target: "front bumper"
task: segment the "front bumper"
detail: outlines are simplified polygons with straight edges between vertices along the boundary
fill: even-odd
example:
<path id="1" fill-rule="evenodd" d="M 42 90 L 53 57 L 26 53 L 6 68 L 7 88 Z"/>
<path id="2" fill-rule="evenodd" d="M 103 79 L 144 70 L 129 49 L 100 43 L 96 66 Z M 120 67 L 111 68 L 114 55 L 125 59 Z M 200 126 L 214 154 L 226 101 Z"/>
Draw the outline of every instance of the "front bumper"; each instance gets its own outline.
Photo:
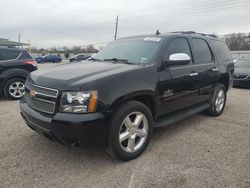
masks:
<path id="1" fill-rule="evenodd" d="M 249 79 L 245 80 L 239 80 L 235 79 L 233 83 L 233 86 L 236 87 L 249 87 L 250 89 L 250 80 Z"/>
<path id="2" fill-rule="evenodd" d="M 24 99 L 20 101 L 20 112 L 27 125 L 33 130 L 51 140 L 56 141 L 62 144 L 67 145 L 72 145 L 78 143 L 85 142 L 94 138 L 97 141 L 106 142 L 106 137 L 108 133 L 108 123 L 107 119 L 105 115 L 101 113 L 81 114 L 77 114 L 57 113 L 54 115 L 50 115 L 36 111 L 29 107 Z"/>

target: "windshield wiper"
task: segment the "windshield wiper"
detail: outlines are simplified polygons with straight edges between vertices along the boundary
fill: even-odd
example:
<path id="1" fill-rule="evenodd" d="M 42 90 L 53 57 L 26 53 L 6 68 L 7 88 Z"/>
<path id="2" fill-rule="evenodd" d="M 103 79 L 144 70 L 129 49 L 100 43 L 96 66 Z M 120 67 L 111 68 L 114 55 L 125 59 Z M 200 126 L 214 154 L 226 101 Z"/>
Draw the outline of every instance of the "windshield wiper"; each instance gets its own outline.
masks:
<path id="1" fill-rule="evenodd" d="M 127 64 L 133 64 L 135 63 L 130 63 L 127 59 L 123 59 L 115 58 L 111 58 L 109 59 L 104 59 L 104 61 L 110 61 L 117 62 L 121 62 Z"/>
<path id="2" fill-rule="evenodd" d="M 90 58 L 86 60 L 91 61 L 96 61 L 101 62 L 101 60 L 93 57 L 90 57 Z"/>

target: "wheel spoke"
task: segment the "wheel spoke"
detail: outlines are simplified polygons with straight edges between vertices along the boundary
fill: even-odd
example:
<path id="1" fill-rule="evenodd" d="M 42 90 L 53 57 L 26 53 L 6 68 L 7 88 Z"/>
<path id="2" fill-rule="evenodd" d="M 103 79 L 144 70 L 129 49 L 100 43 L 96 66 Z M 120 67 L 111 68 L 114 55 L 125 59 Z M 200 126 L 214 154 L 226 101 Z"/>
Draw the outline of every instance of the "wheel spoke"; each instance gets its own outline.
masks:
<path id="1" fill-rule="evenodd" d="M 16 86 L 15 88 L 12 84 L 9 88 L 9 90 L 15 90 L 16 88 Z"/>
<path id="2" fill-rule="evenodd" d="M 131 128 L 133 126 L 133 122 L 132 124 L 131 120 L 129 116 L 127 116 L 124 121 L 124 125 L 128 128 Z"/>
<path id="3" fill-rule="evenodd" d="M 19 88 L 22 90 L 26 89 L 25 88 L 25 86 L 23 84 L 22 87 Z"/>
<path id="4" fill-rule="evenodd" d="M 14 90 L 11 94 L 14 96 L 16 96 L 17 92 L 17 90 Z"/>
<path id="5" fill-rule="evenodd" d="M 134 137 L 130 137 L 128 141 L 128 148 L 130 151 L 134 151 L 135 145 L 135 138 Z"/>
<path id="6" fill-rule="evenodd" d="M 21 88 L 23 87 L 23 84 L 20 82 L 18 82 L 18 87 Z"/>
<path id="7" fill-rule="evenodd" d="M 137 129 L 136 132 L 136 136 L 141 137 L 145 137 L 147 134 L 145 130 L 143 129 Z"/>
<path id="8" fill-rule="evenodd" d="M 141 123 L 143 119 L 143 115 L 136 115 L 136 117 L 133 124 L 138 128 Z"/>
<path id="9" fill-rule="evenodd" d="M 124 131 L 126 132 L 121 133 L 119 137 L 120 137 L 119 140 L 120 138 L 120 142 L 122 142 L 128 139 L 129 139 L 129 135 L 130 135 L 128 131 Z"/>

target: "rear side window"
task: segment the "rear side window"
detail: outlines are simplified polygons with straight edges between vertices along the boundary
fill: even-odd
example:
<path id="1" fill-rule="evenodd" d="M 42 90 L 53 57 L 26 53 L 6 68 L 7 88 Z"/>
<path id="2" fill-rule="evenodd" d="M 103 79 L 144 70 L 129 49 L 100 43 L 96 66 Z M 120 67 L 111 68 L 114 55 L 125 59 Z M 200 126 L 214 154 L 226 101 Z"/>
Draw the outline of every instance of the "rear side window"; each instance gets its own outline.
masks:
<path id="1" fill-rule="evenodd" d="M 218 56 L 220 60 L 228 60 L 232 59 L 232 57 L 230 53 L 230 51 L 228 47 L 225 43 L 226 42 L 215 40 L 211 40 L 212 42 L 212 44 L 215 50 L 215 52 Z"/>
<path id="2" fill-rule="evenodd" d="M 0 52 L 0 61 L 4 60 L 2 55 L 1 54 L 1 50 Z"/>
<path id="3" fill-rule="evenodd" d="M 19 58 L 24 59 L 33 59 L 31 55 L 26 51 L 23 51 L 21 57 Z"/>
<path id="4" fill-rule="evenodd" d="M 15 59 L 19 56 L 21 52 L 20 51 L 10 50 L 3 50 L 0 52 L 0 56 L 2 56 L 2 59 L 5 60 L 11 60 Z"/>
<path id="5" fill-rule="evenodd" d="M 196 38 L 192 40 L 197 59 L 197 62 L 195 63 L 210 63 L 212 60 L 212 56 L 211 51 L 206 41 L 202 39 L 198 39 Z"/>
<path id="6" fill-rule="evenodd" d="M 168 60 L 170 55 L 177 53 L 184 53 L 189 55 L 191 59 L 191 56 L 192 58 L 190 47 L 188 42 L 187 39 L 183 38 L 176 38 L 178 39 L 174 39 L 170 44 L 167 50 L 167 53 L 165 57 L 163 58 L 166 60 Z"/>

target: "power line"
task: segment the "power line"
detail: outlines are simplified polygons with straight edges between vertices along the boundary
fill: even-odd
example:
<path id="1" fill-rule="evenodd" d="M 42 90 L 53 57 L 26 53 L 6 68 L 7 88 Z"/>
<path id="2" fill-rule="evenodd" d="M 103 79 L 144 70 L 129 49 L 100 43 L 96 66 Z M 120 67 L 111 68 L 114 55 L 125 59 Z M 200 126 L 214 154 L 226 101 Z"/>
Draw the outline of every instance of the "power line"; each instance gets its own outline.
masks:
<path id="1" fill-rule="evenodd" d="M 184 7 L 180 9 L 178 8 L 174 9 L 170 7 L 171 8 L 160 8 L 157 12 L 157 16 L 153 16 L 154 19 L 158 18 L 160 19 L 154 20 L 152 19 L 152 11 L 143 11 L 138 14 L 131 16 L 123 17 L 123 19 L 121 19 L 121 24 L 126 24 L 126 23 L 130 24 L 148 22 L 152 21 L 156 22 L 169 20 L 173 18 L 171 17 L 178 16 L 183 16 L 195 14 L 206 13 L 217 11 L 224 11 L 224 10 L 238 7 L 247 6 L 250 4 L 249 0 L 246 1 L 242 0 L 234 0 L 230 1 L 230 3 L 227 1 L 223 1 L 215 3 L 217 4 L 207 2 L 200 4 L 195 5 L 197 6 L 188 7 L 188 8 Z M 77 27 L 75 28 L 67 28 L 61 29 L 62 32 L 59 34 L 62 35 L 80 32 L 86 28 L 95 27 L 106 26 L 104 25 L 112 24 L 112 22 L 106 21 L 105 22 L 101 22 L 93 24 L 81 26 L 77 25 Z M 119 20 L 117 15 L 115 31 L 115 37 L 114 35 L 115 40 L 117 38 L 117 34 L 118 24 Z M 139 15 L 143 16 L 143 18 L 138 18 Z M 136 17 L 137 18 L 130 21 L 128 20 L 134 18 L 135 18 Z M 53 29 L 52 32 L 56 32 L 56 29 Z M 194 1 L 188 1 L 187 4 Z M 58 28 L 57 31 L 60 31 L 60 28 Z M 146 15 L 150 16 L 150 18 L 146 18 L 148 17 Z M 44 34 L 42 33 L 41 32 L 40 36 Z M 32 35 L 35 36 L 39 36 L 39 34 L 37 35 Z"/>
<path id="2" fill-rule="evenodd" d="M 171 13 L 158 14 L 158 15 L 153 17 L 154 18 L 158 18 L 166 20 L 169 19 L 169 17 L 176 16 L 180 16 L 196 14 L 200 13 L 209 12 L 218 11 L 222 11 L 226 9 L 228 9 L 245 6 L 250 5 L 250 2 L 248 1 L 239 3 L 231 4 L 222 4 L 219 6 L 208 6 L 210 7 L 203 9 L 205 8 L 189 9 L 181 10 L 179 11 L 175 10 L 171 11 L 174 13 L 169 12 Z M 144 17 L 145 18 L 133 20 L 133 23 L 145 21 L 151 21 L 152 19 L 152 16 L 151 19 L 147 19 Z M 123 21 L 120 23 L 131 23 L 131 21 Z M 224 9 L 221 9 L 222 8 Z M 170 18 L 171 19 L 173 18 Z"/>

